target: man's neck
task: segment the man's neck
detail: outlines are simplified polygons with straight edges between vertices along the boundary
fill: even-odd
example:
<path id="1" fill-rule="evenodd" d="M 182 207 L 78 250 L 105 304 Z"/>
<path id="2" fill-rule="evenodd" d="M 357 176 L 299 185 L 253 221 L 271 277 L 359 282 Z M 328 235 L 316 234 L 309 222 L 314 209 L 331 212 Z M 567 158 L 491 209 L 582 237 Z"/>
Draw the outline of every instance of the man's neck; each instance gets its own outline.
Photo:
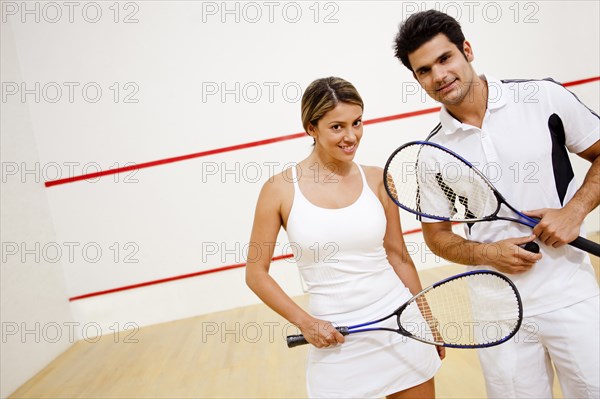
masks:
<path id="1" fill-rule="evenodd" d="M 450 104 L 445 106 L 448 112 L 456 119 L 462 123 L 481 128 L 482 126 L 487 108 L 488 96 L 488 88 L 487 81 L 482 77 L 475 75 L 476 79 L 471 86 L 471 91 L 459 104 Z"/>

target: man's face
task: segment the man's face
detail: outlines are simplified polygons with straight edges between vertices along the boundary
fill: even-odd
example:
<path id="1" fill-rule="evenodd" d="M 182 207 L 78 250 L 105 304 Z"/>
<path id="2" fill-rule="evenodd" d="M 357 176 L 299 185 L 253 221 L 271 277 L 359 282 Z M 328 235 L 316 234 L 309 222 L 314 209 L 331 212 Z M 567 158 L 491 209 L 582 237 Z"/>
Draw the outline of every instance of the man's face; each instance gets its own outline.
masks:
<path id="1" fill-rule="evenodd" d="M 466 40 L 463 45 L 464 54 L 443 34 L 439 34 L 408 55 L 415 77 L 425 91 L 435 100 L 445 105 L 456 106 L 463 104 L 465 100 L 472 100 L 470 96 L 473 84 L 477 77 L 470 63 L 473 59 L 473 53 L 470 45 Z"/>

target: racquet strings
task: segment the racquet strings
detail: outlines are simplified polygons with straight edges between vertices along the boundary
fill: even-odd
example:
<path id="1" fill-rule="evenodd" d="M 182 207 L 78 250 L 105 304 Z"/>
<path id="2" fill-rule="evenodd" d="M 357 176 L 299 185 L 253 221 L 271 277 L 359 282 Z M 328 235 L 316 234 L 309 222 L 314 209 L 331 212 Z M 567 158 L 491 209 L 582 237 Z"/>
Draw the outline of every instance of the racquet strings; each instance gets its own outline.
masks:
<path id="1" fill-rule="evenodd" d="M 448 281 L 427 291 L 414 299 L 400 315 L 398 319 L 399 326 L 409 332 L 418 339 L 439 344 L 448 344 L 458 346 L 486 345 L 502 341 L 510 336 L 519 327 L 521 313 L 520 300 L 512 285 L 500 277 L 484 273 L 468 275 Z"/>
<path id="2" fill-rule="evenodd" d="M 415 213 L 451 221 L 466 221 L 482 219 L 492 215 L 498 210 L 499 204 L 493 189 L 481 175 L 472 167 L 452 154 L 434 146 L 417 143 L 412 143 L 405 146 L 395 153 L 386 166 L 386 186 L 388 193 L 396 203 Z"/>

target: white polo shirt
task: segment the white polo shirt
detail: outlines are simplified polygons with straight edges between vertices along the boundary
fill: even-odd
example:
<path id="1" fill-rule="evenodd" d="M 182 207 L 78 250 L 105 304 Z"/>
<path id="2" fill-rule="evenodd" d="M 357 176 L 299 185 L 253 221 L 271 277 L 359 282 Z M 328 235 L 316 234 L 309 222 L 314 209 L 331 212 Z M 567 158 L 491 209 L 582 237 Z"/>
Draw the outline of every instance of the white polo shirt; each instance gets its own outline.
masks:
<path id="1" fill-rule="evenodd" d="M 559 84 L 551 80 L 502 81 L 487 77 L 489 91 L 487 108 L 481 129 L 459 122 L 443 106 L 440 115 L 440 125 L 429 135 L 429 140 L 440 144 L 454 151 L 472 163 L 487 176 L 509 204 L 520 210 L 530 210 L 542 208 L 560 208 L 570 200 L 579 186 L 575 180 L 566 150 L 575 153 L 584 151 L 600 139 L 600 119 L 571 93 Z M 597 295 L 599 291 L 588 254 L 568 245 L 556 249 L 540 243 L 542 259 L 526 273 L 509 275 L 521 292 L 526 317 L 558 309 Z M 493 242 L 507 238 L 531 235 L 531 228 L 513 222 L 495 221 L 475 223 L 470 231 L 465 224 L 465 233 L 468 239 L 480 242 Z M 503 205 L 500 215 L 510 215 Z M 488 266 L 478 266 L 479 269 L 493 269 Z M 580 234 L 585 236 L 583 225 Z"/>

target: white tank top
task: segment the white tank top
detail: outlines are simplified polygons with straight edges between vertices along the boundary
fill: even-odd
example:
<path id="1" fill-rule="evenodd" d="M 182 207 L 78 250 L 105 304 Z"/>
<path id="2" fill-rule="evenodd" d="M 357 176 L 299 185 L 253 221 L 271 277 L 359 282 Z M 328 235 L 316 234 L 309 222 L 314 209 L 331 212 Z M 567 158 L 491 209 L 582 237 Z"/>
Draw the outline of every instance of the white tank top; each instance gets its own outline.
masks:
<path id="1" fill-rule="evenodd" d="M 295 193 L 287 224 L 287 232 L 294 257 L 306 284 L 310 299 L 310 311 L 313 316 L 344 325 L 360 323 L 381 316 L 386 315 L 412 296 L 388 262 L 383 243 L 387 223 L 383 206 L 368 185 L 362 168 L 357 165 L 362 177 L 362 190 L 358 199 L 352 204 L 346 207 L 337 209 L 329 209 L 318 207 L 305 198 L 299 188 L 296 167 L 291 168 Z"/>

